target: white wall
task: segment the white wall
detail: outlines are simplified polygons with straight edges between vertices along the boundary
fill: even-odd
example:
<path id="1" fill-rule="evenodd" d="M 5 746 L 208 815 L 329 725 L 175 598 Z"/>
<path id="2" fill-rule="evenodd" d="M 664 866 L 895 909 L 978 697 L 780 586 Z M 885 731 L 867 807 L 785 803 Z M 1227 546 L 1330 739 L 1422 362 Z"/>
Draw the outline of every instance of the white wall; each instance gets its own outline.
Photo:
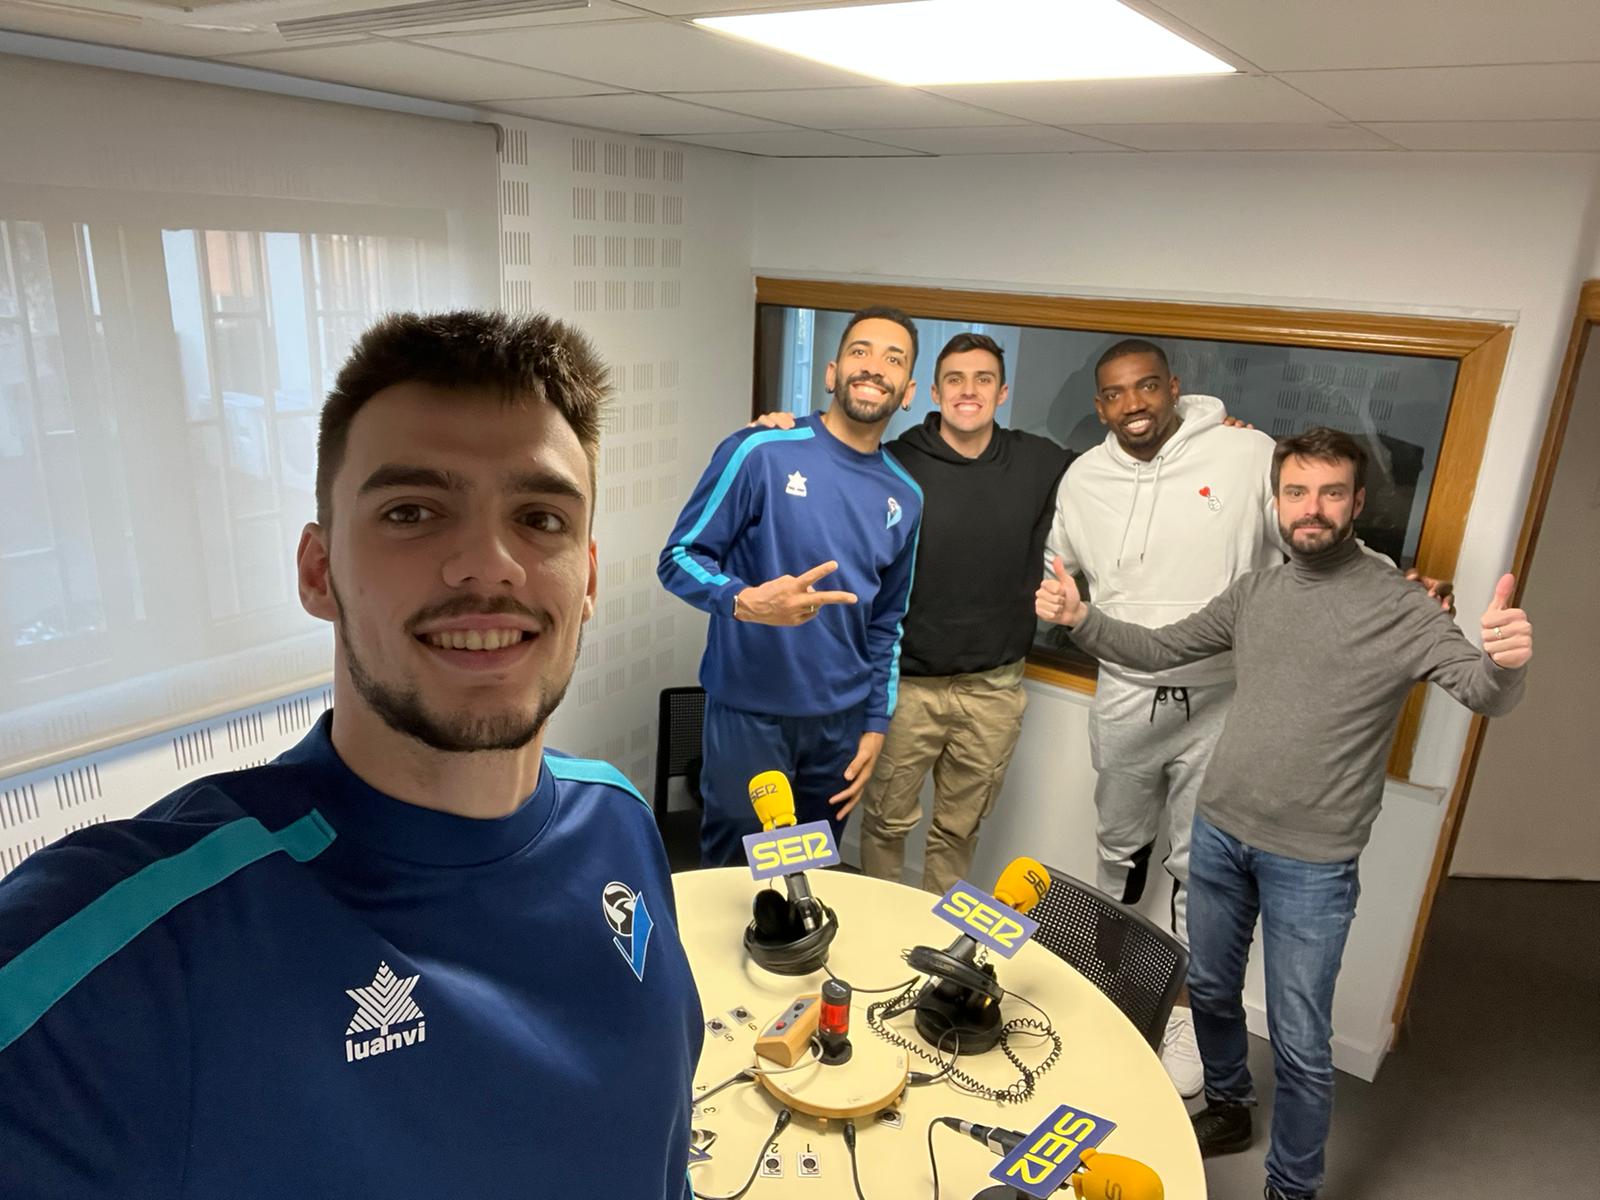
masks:
<path id="1" fill-rule="evenodd" d="M 753 353 L 752 218 L 753 171 L 747 157 L 497 116 L 501 128 L 502 258 L 508 308 L 547 310 L 572 320 L 593 338 L 617 378 L 618 397 L 602 443 L 595 536 L 600 552 L 600 595 L 568 697 L 552 721 L 551 745 L 616 764 L 648 795 L 652 790 L 658 692 L 663 687 L 696 683 L 706 617 L 664 591 L 655 574 L 657 557 L 714 444 L 748 420 Z"/>
<path id="2" fill-rule="evenodd" d="M 1592 156 L 1375 154 L 1104 156 L 874 161 L 858 178 L 882 200 L 873 206 L 814 163 L 762 162 L 758 172 L 755 255 L 758 273 L 1077 295 L 1116 296 L 1480 317 L 1515 322 L 1516 330 L 1455 576 L 1468 628 L 1511 554 L 1570 322 L 1574 292 L 1591 259 L 1600 162 Z M 1340 1064 L 1364 1074 L 1374 1071 L 1391 1038 L 1390 1015 L 1442 819 L 1441 797 L 1453 785 L 1468 725 L 1467 713 L 1437 693 L 1427 704 L 1412 771 L 1419 788 L 1391 788 L 1364 864 L 1364 896 L 1336 1009 Z M 1035 692 L 1035 702 L 976 873 L 982 883 L 1009 857 L 1046 843 L 1064 867 L 1090 868 L 1090 777 L 1081 700 Z"/>
<path id="3" fill-rule="evenodd" d="M 1600 777 L 1600 742 L 1583 730 L 1594 728 L 1595 681 L 1600 678 L 1600 637 L 1595 636 L 1594 597 L 1600 594 L 1600 332 L 1591 330 L 1538 542 L 1521 599 L 1535 626 L 1535 658 L 1527 699 L 1511 714 L 1489 725 L 1474 780 L 1471 799 L 1450 866 L 1453 874 L 1600 880 L 1600 805 L 1595 804 L 1596 779 Z"/>

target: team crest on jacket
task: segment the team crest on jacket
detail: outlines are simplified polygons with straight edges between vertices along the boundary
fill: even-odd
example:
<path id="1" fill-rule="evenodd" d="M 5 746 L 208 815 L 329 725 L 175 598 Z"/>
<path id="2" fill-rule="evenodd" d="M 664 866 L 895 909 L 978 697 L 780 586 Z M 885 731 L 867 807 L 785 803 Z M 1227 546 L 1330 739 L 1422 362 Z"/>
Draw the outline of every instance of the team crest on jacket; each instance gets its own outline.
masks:
<path id="1" fill-rule="evenodd" d="M 887 515 L 886 528 L 892 528 L 901 520 L 903 510 L 895 498 L 889 496 L 887 504 Z"/>
<path id="2" fill-rule="evenodd" d="M 645 969 L 646 956 L 653 923 L 644 897 L 621 882 L 613 881 L 605 885 L 602 894 L 602 909 L 605 919 L 613 934 L 613 943 L 637 978 L 642 981 Z"/>

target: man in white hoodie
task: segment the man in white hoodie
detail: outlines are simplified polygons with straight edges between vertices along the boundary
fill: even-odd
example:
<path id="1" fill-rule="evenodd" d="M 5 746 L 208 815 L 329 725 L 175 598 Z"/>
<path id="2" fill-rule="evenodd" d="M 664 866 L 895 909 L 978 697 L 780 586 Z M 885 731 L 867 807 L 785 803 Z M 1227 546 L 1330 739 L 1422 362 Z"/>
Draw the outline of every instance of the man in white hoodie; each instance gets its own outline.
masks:
<path id="1" fill-rule="evenodd" d="M 1183 395 L 1161 347 L 1131 338 L 1111 346 L 1096 363 L 1095 409 L 1110 432 L 1103 443 L 1074 461 L 1060 486 L 1045 566 L 1059 555 L 1069 573 L 1084 575 L 1095 603 L 1107 614 L 1153 628 L 1197 611 L 1244 573 L 1283 562 L 1269 479 L 1274 440 L 1258 430 L 1223 428 L 1224 404 L 1213 396 Z M 1091 756 L 1095 768 L 1099 888 L 1132 904 L 1142 893 L 1150 857 L 1165 813 L 1170 850 L 1164 866 L 1173 879 L 1172 928 L 1187 944 L 1186 895 L 1189 837 L 1199 785 L 1234 691 L 1232 655 L 1226 654 L 1155 675 L 1103 662 L 1089 720 Z M 1183 1096 L 1199 1094 L 1203 1081 L 1188 1008 L 1175 1008 L 1162 1047 L 1163 1062 Z"/>

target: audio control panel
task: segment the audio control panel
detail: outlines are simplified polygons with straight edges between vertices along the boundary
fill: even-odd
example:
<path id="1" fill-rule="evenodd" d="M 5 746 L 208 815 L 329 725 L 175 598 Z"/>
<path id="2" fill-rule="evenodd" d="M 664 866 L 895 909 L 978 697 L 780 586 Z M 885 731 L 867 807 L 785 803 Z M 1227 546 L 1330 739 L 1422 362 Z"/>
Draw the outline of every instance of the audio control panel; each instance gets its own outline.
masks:
<path id="1" fill-rule="evenodd" d="M 805 1055 L 812 1039 L 816 1035 L 820 1012 L 820 993 L 808 993 L 799 996 L 772 1020 L 756 1039 L 755 1051 L 757 1055 L 786 1067 L 794 1065 Z"/>

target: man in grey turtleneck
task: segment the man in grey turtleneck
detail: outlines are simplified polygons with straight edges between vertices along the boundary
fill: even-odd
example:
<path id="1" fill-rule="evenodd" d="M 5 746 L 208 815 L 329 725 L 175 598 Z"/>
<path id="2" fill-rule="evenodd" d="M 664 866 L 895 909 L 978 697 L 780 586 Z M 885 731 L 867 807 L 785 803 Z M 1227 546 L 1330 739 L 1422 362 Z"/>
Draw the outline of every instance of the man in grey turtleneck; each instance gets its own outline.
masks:
<path id="1" fill-rule="evenodd" d="M 1280 528 L 1292 561 L 1242 577 L 1198 613 L 1157 630 L 1116 620 L 1083 603 L 1061 564 L 1035 597 L 1040 619 L 1071 627 L 1074 641 L 1094 655 L 1140 670 L 1159 671 L 1232 649 L 1235 654 L 1238 691 L 1200 789 L 1190 851 L 1190 995 L 1209 1105 L 1193 1119 L 1203 1155 L 1243 1149 L 1250 1143 L 1252 1091 L 1242 999 L 1245 964 L 1257 915 L 1262 918 L 1277 1091 L 1267 1170 L 1267 1198 L 1306 1200 L 1320 1188 L 1332 1099 L 1331 1014 L 1335 980 L 1358 893 L 1357 862 L 1381 803 L 1385 761 L 1401 706 L 1413 682 L 1430 679 L 1474 712 L 1501 716 L 1519 701 L 1532 648 L 1532 629 L 1523 611 L 1509 607 L 1514 580 L 1503 576 L 1483 620 L 1483 650 L 1473 645 L 1434 601 L 1385 564 L 1359 552 L 1352 529 L 1364 503 L 1365 452 L 1353 439 L 1332 429 L 1312 429 L 1278 444 L 1271 472 Z"/>

